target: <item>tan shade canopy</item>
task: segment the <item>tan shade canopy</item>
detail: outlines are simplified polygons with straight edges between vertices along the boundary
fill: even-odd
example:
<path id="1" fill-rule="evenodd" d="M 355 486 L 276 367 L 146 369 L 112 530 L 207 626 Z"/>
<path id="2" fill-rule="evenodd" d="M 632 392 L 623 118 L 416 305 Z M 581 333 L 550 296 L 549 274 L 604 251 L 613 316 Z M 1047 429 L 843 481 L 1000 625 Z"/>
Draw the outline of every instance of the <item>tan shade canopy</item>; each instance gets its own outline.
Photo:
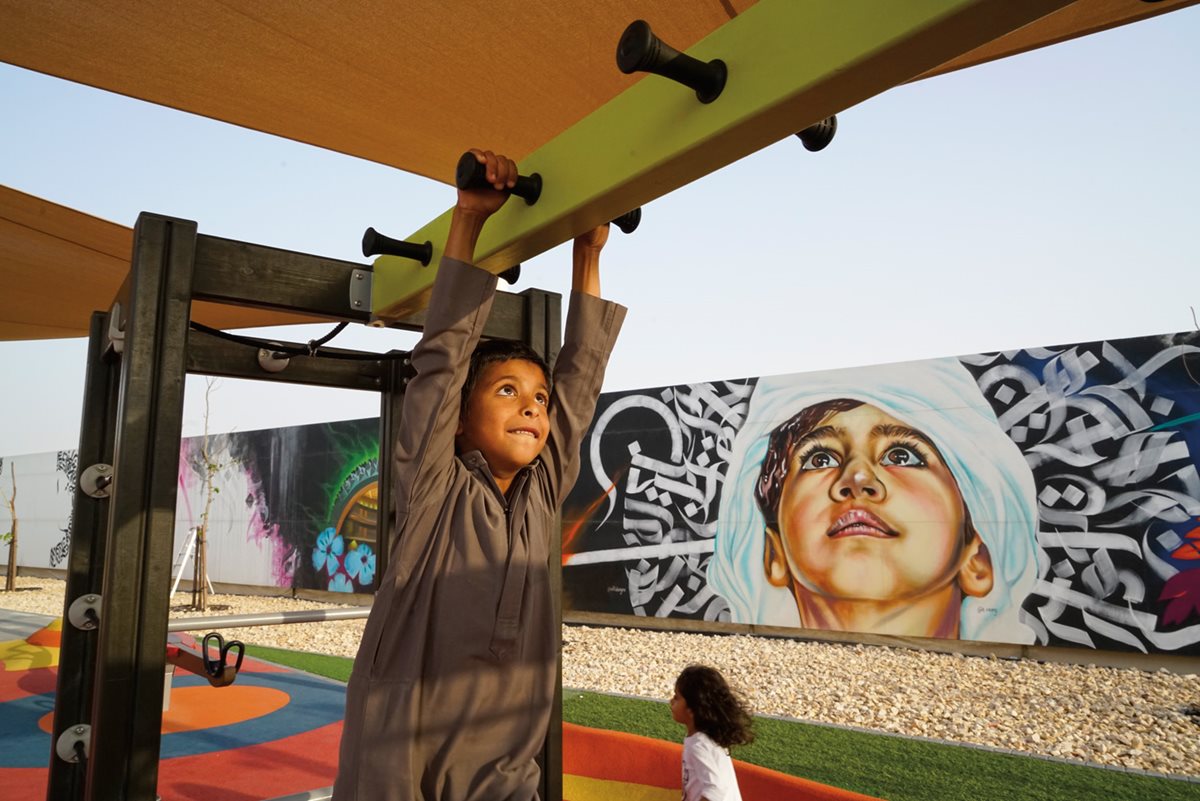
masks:
<path id="1" fill-rule="evenodd" d="M 127 0 L 0 0 L 0 60 L 25 68 L 374 161 L 448 183 L 458 155 L 467 147 L 482 145 L 523 158 L 640 79 L 623 74 L 615 67 L 615 46 L 628 22 L 642 17 L 670 45 L 685 50 L 753 4 L 752 0 L 520 0 L 395 2 L 379 0 L 318 4 L 269 0 L 221 2 L 150 3 Z M 129 230 L 8 190 L 2 194 L 0 340 L 84 335 L 90 310 L 107 307 L 129 261 Z M 1082 0 L 927 73 L 939 74 L 1188 6 L 1200 0 Z M 243 326 L 277 321 L 280 314 L 230 310 Z"/>
<path id="2" fill-rule="evenodd" d="M 3 277 L 0 295 L 0 341 L 86 336 L 92 311 L 107 310 L 129 270 L 133 230 L 5 187 L 0 187 L 0 273 Z M 287 313 L 196 302 L 192 318 L 212 327 L 235 328 L 315 321 Z"/>

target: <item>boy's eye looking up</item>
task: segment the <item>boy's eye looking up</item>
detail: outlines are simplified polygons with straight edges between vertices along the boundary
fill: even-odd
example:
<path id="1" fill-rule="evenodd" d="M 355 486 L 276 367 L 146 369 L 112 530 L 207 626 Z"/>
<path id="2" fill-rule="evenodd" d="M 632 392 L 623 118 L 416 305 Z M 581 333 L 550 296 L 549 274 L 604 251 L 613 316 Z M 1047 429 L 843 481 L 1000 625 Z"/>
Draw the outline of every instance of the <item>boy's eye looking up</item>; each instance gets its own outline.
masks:
<path id="1" fill-rule="evenodd" d="M 918 467 L 925 466 L 926 462 L 917 449 L 910 445 L 895 445 L 886 450 L 880 461 L 881 465 L 887 466 L 910 467 Z"/>
<path id="2" fill-rule="evenodd" d="M 826 449 L 820 448 L 816 448 L 801 457 L 801 464 L 800 466 L 802 470 L 817 470 L 830 468 L 839 466 L 840 462 L 836 455 Z"/>

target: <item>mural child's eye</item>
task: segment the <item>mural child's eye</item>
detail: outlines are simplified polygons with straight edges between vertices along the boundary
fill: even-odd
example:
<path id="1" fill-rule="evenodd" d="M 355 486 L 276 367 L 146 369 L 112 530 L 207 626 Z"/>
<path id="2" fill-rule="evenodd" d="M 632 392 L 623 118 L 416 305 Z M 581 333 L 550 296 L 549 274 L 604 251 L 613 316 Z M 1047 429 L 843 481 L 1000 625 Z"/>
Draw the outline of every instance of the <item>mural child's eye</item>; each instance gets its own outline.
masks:
<path id="1" fill-rule="evenodd" d="M 535 397 L 538 403 L 544 406 L 548 406 L 548 396 L 540 393 Z"/>
<path id="2" fill-rule="evenodd" d="M 887 449 L 880 460 L 880 464 L 886 466 L 911 467 L 921 467 L 926 465 L 926 461 L 914 445 L 897 444 Z"/>
<path id="3" fill-rule="evenodd" d="M 817 470 L 830 468 L 839 466 L 840 462 L 837 456 L 833 453 L 823 448 L 817 447 L 802 455 L 800 466 L 801 470 Z"/>
<path id="4" fill-rule="evenodd" d="M 511 385 L 503 385 L 498 389 L 498 394 L 507 396 L 511 396 L 515 394 L 515 388 Z"/>

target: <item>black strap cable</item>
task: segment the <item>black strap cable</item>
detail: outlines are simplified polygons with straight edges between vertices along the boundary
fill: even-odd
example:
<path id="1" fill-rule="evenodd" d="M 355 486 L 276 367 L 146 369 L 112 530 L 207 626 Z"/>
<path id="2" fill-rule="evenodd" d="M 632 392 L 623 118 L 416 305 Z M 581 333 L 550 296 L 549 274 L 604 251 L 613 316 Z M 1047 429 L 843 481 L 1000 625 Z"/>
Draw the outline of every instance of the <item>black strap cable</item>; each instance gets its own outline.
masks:
<path id="1" fill-rule="evenodd" d="M 309 356 L 316 356 L 319 348 L 331 340 L 347 327 L 348 323 L 344 321 L 335 326 L 328 334 L 315 340 L 311 340 L 307 343 Z"/>
<path id="2" fill-rule="evenodd" d="M 367 353 L 318 352 L 319 348 L 339 333 L 348 323 L 342 322 L 329 333 L 318 339 L 309 341 L 306 346 L 285 345 L 280 343 L 257 338 L 232 334 L 191 320 L 190 325 L 191 329 L 225 340 L 257 348 L 270 350 L 275 356 L 305 356 L 357 361 L 373 361 L 394 360 L 408 358 L 410 354 L 404 351 L 383 354 Z"/>

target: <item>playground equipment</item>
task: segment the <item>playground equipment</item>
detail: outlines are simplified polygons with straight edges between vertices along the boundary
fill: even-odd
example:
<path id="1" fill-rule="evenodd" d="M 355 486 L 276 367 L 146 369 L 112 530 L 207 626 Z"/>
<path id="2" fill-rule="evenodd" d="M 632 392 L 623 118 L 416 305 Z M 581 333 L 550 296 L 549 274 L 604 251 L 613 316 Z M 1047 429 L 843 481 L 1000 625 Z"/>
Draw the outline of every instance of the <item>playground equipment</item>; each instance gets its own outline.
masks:
<path id="1" fill-rule="evenodd" d="M 131 269 L 111 308 L 92 316 L 79 462 L 101 475 L 76 498 L 66 602 L 96 596 L 91 625 L 65 629 L 55 713 L 55 735 L 82 724 L 91 726 L 91 757 L 79 764 L 52 757 L 50 798 L 153 798 L 160 722 L 155 714 L 164 676 L 168 589 L 184 375 L 198 373 L 380 391 L 382 441 L 389 443 L 410 369 L 404 353 L 380 355 L 236 341 L 189 325 L 193 301 L 244 305 L 338 320 L 418 329 L 434 270 L 414 267 L 410 256 L 380 255 L 371 267 L 202 235 L 194 222 L 144 213 L 135 227 Z M 1192 4 L 1193 0 L 1144 4 L 1129 0 L 927 0 L 862 9 L 860 5 L 763 0 L 723 22 L 708 8 L 692 26 L 665 2 L 645 6 L 686 30 L 693 45 L 686 57 L 661 42 L 646 24 L 628 27 L 617 62 L 685 82 L 696 95 L 654 78 L 603 93 L 589 114 L 552 137 L 508 152 L 523 152 L 521 174 L 545 176 L 545 185 L 524 204 L 509 203 L 486 227 L 477 251 L 481 265 L 496 273 L 798 131 L 806 149 L 814 150 L 833 133 L 833 115 L 900 83 Z M 102 8 L 12 8 L 0 11 L 0 59 L 283 135 L 310 130 L 311 97 L 333 96 L 371 72 L 328 70 L 328 93 L 296 80 L 281 59 L 282 80 L 259 82 L 300 93 L 269 99 L 228 91 L 196 92 L 207 99 L 190 104 L 178 94 L 222 61 L 220 42 L 180 42 L 181 31 L 212 31 L 228 41 L 229 64 L 240 65 L 241 53 L 274 52 L 222 34 L 222 24 L 178 25 L 173 12 L 145 9 L 152 30 L 112 33 L 111 15 Z M 499 294 L 485 334 L 523 340 L 551 360 L 560 345 L 559 297 L 529 289 L 520 295 Z M 297 138 L 388 163 L 394 152 L 414 152 L 411 171 L 438 175 L 453 157 L 426 142 L 369 141 L 359 126 L 324 116 L 334 129 L 355 129 L 353 145 L 324 140 L 321 132 Z M 434 265 L 450 221 L 446 212 L 407 238 L 430 246 L 421 263 Z M 543 798 L 561 798 L 555 728 L 545 755 Z M 272 31 L 316 30 L 308 9 L 281 10 L 285 23 L 261 26 Z M 380 520 L 390 513 L 388 460 L 381 460 Z M 429 141 L 444 141 L 443 118 L 431 114 Z M 524 5 L 516 0 L 493 10 L 519 19 Z M 372 98 L 372 108 L 402 108 L 396 97 Z M 483 108 L 482 97 L 463 95 L 454 105 Z M 117 59 L 105 47 L 144 54 L 140 59 Z M 173 47 L 189 68 L 171 73 Z M 462 41 L 445 52 L 488 51 Z M 799 33 L 821 38 L 820 48 L 804 47 Z M 380 538 L 380 577 L 387 560 L 387 538 Z M 603 15 L 610 6 L 598 2 L 588 13 Z M 550 555 L 557 590 L 559 556 Z M 138 90 L 146 73 L 159 83 Z M 196 13 L 223 14 L 217 3 Z M 452 3 L 438 13 L 464 13 Z M 47 40 L 37 30 L 64 32 Z"/>
<path id="2" fill-rule="evenodd" d="M 78 762 L 52 760 L 49 798 L 153 798 L 161 720 L 149 711 L 161 708 L 171 559 L 184 375 L 195 373 L 371 390 L 381 392 L 381 441 L 391 442 L 410 368 L 406 353 L 369 354 L 323 349 L 313 356 L 305 345 L 269 344 L 291 354 L 282 368 L 269 372 L 259 362 L 260 343 L 220 337 L 189 326 L 191 304 L 201 300 L 295 310 L 349 322 L 367 322 L 368 314 L 354 293 L 368 271 L 360 265 L 201 235 L 193 222 L 144 213 L 137 221 L 130 277 L 111 310 L 93 315 L 79 455 L 83 471 L 100 464 L 112 479 L 77 496 L 66 593 L 69 602 L 92 596 L 96 626 L 68 626 L 63 633 L 55 711 L 55 738 L 82 725 L 91 726 L 88 759 Z M 485 335 L 522 340 L 551 360 L 557 352 L 561 334 L 559 296 L 536 289 L 517 295 L 498 293 Z M 391 510 L 389 462 L 381 461 L 380 518 L 386 519 Z M 387 561 L 387 538 L 380 538 L 379 559 Z"/>
<path id="3" fill-rule="evenodd" d="M 245 646 L 238 640 L 225 641 L 217 632 L 211 632 L 203 637 L 201 646 L 197 649 L 189 645 L 178 637 L 169 638 L 167 647 L 166 660 L 170 664 L 206 678 L 211 686 L 218 687 L 228 686 L 234 682 L 241 667 L 245 652 Z M 236 661 L 230 665 L 229 660 L 230 653 L 236 651 Z"/>
<path id="4" fill-rule="evenodd" d="M 432 258 L 433 248 L 432 242 L 428 240 L 422 243 L 399 240 L 381 234 L 372 227 L 368 227 L 364 233 L 361 246 L 363 256 L 382 255 L 394 256 L 417 261 L 427 267 Z M 640 206 L 612 220 L 610 223 L 626 234 L 632 234 L 640 225 L 642 213 Z M 480 188 L 487 185 L 481 173 L 471 172 L 464 177 L 463 161 L 460 159 L 457 178 L 460 182 L 459 188 Z M 512 286 L 520 277 L 521 265 L 517 264 L 499 273 L 499 276 Z M 462 157 L 479 166 L 469 152 Z M 540 194 L 540 177 L 538 178 L 537 190 Z M 518 186 L 514 188 L 513 195 L 521 185 L 518 180 Z M 825 143 L 833 137 L 831 133 Z"/>

